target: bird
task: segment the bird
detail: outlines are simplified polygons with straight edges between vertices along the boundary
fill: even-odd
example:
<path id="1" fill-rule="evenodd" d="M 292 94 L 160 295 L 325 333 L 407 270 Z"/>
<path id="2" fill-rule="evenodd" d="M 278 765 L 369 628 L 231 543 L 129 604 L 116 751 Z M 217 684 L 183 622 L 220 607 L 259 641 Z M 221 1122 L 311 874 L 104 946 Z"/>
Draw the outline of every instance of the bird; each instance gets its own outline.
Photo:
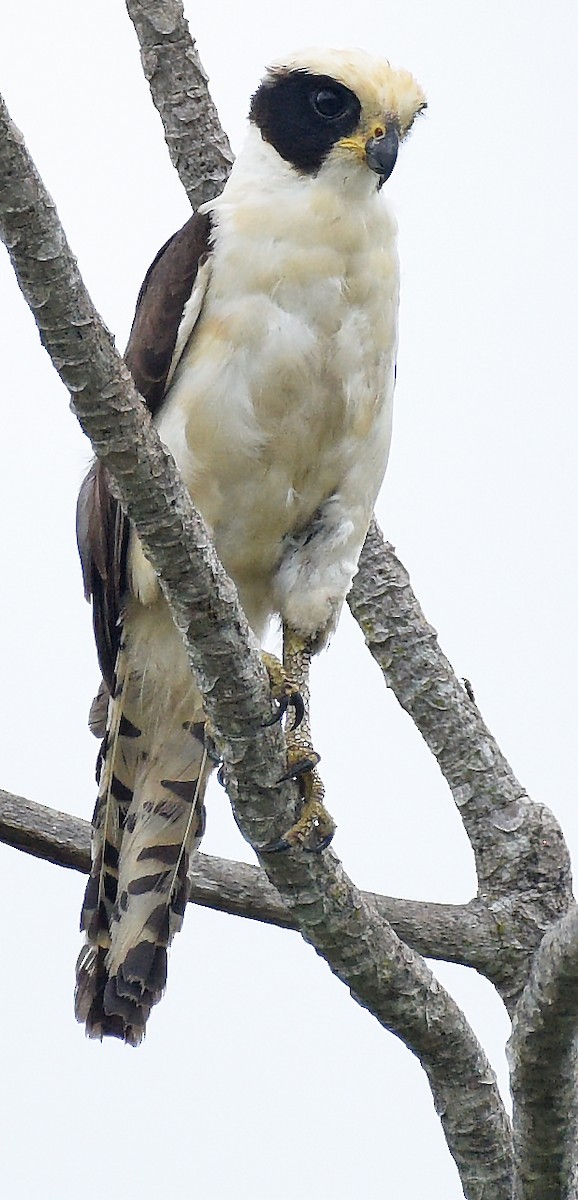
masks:
<path id="1" fill-rule="evenodd" d="M 163 246 L 148 270 L 139 294 L 124 360 L 202 516 L 252 629 L 261 643 L 272 618 L 280 620 L 283 633 L 283 664 L 267 663 L 280 713 L 293 705 L 295 718 L 288 730 L 288 773 L 300 778 L 304 812 L 271 850 L 325 848 L 335 828 L 326 810 L 309 728 L 308 662 L 327 644 L 336 626 L 358 562 L 389 454 L 398 333 L 399 274 L 395 219 L 382 190 L 394 168 L 400 146 L 427 102 L 414 76 L 365 51 L 309 48 L 283 57 L 270 65 L 251 98 L 246 139 L 220 195 L 197 210 Z M 107 469 L 95 459 L 79 492 L 77 534 L 86 597 L 92 602 L 94 631 L 102 680 L 88 723 L 102 741 L 97 764 L 98 794 L 93 820 L 92 865 L 80 918 L 85 940 L 77 962 L 76 1015 L 90 1037 L 114 1036 L 135 1047 L 141 1042 L 150 1012 L 167 986 L 167 950 L 185 915 L 189 861 L 204 832 L 206 783 L 215 765 L 203 702 L 152 566 L 133 527 L 113 495 Z"/>

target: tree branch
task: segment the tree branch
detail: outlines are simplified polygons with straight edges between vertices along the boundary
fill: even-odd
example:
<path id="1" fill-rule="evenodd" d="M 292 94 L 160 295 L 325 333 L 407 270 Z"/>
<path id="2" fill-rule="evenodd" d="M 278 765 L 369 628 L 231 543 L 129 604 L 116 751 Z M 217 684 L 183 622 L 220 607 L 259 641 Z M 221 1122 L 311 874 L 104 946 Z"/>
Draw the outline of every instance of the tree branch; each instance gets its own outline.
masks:
<path id="1" fill-rule="evenodd" d="M 171 160 L 178 172 L 192 207 L 197 208 L 220 192 L 229 173 L 233 158 L 228 139 L 221 126 L 215 106 L 208 90 L 208 80 L 189 30 L 180 0 L 126 0 L 126 6 L 138 37 L 144 74 L 149 84 L 153 101 L 161 118 Z"/>
<path id="2" fill-rule="evenodd" d="M 373 906 L 382 918 L 390 923 L 399 937 L 414 949 L 427 957 L 477 968 L 484 955 L 495 945 L 483 911 L 476 901 L 465 905 L 438 904 L 386 897 L 375 893 L 362 892 L 364 902 Z M 296 921 L 262 869 L 251 865 L 204 854 L 199 851 L 192 858 L 190 870 L 191 902 L 233 915 L 290 929 L 297 929 Z M 60 866 L 71 868 L 86 874 L 90 867 L 90 823 L 74 816 L 57 811 L 0 789 L 0 842 Z"/>
<path id="3" fill-rule="evenodd" d="M 401 706 L 408 712 L 435 758 L 450 787 L 475 855 L 480 896 L 493 914 L 500 932 L 490 976 L 510 1006 L 525 985 L 529 959 L 550 923 L 565 913 L 573 898 L 569 855 L 560 827 L 548 808 L 530 801 L 481 717 L 478 709 L 441 650 L 434 629 L 428 624 L 411 588 L 409 576 L 390 545 L 385 543 L 376 522 L 372 522 L 348 602 L 370 649 Z"/>
<path id="4" fill-rule="evenodd" d="M 373 522 L 348 603 L 400 704 L 408 711 L 438 761 L 455 798 L 476 857 L 480 893 L 501 908 L 503 900 L 527 887 L 529 865 L 533 882 L 533 897 L 526 896 L 520 919 L 536 928 L 531 948 L 537 944 L 547 923 L 563 914 L 571 900 L 569 859 L 560 829 L 549 810 L 530 801 L 444 655 L 411 590 L 407 573 Z M 219 145 L 220 124 L 179 0 L 126 0 L 139 39 L 145 74 L 151 83 L 151 93 L 162 120 L 171 156 L 190 199 L 194 202 L 191 179 L 204 178 L 200 129 L 209 146 Z M 180 120 L 180 95 L 195 99 L 186 110 L 185 128 L 191 133 L 185 152 L 178 157 L 173 151 L 176 108 Z M 223 185 L 232 160 L 228 142 L 225 159 L 217 149 L 215 192 Z M 539 917 L 529 914 L 538 898 Z M 146 56 L 153 53 L 154 79 Z"/>
<path id="5" fill-rule="evenodd" d="M 565 917 L 546 934 L 535 958 L 529 980 L 516 1010 L 508 1055 L 510 1064 L 516 1138 L 516 1153 L 519 1196 L 526 1200 L 555 1200 L 576 1195 L 578 1110 L 578 1060 L 577 1045 L 578 1023 L 578 908 L 574 905 Z"/>
<path id="6" fill-rule="evenodd" d="M 281 832 L 293 818 L 295 788 L 275 785 L 283 770 L 283 739 L 279 728 L 263 728 L 264 717 L 272 710 L 268 686 L 256 647 L 231 585 L 217 559 L 205 529 L 158 438 L 133 385 L 89 299 L 50 200 L 3 104 L 0 110 L 0 224 L 20 286 L 36 318 L 44 343 L 73 398 L 73 407 L 86 433 L 117 482 L 119 497 L 134 523 L 147 555 L 159 575 L 176 624 L 182 634 L 225 760 L 229 792 L 240 828 L 255 846 Z M 423 960 L 405 945 L 352 885 L 333 853 L 317 855 L 288 854 L 263 856 L 262 863 L 307 938 L 358 1000 L 417 1054 L 428 1076 L 447 1139 L 468 1197 L 479 1198 L 484 1188 L 499 1200 L 511 1195 L 511 1144 L 509 1126 L 490 1065 L 461 1012 L 434 977 Z"/>
<path id="7" fill-rule="evenodd" d="M 531 804 L 443 654 L 411 590 L 407 573 L 372 525 L 349 600 L 350 607 L 399 702 L 410 713 L 447 778 L 474 849 L 479 883 L 480 943 L 469 961 L 493 981 L 511 1011 L 525 983 L 529 959 L 551 919 L 558 919 L 572 899 L 568 852 L 550 810 Z M 153 34 L 155 73 L 150 92 L 163 121 L 168 148 L 173 135 L 172 99 L 193 70 L 184 91 L 200 103 L 199 120 L 203 123 L 207 105 L 212 106 L 204 74 L 190 65 L 196 52 L 188 34 L 179 0 L 157 5 L 148 0 L 127 0 L 127 7 L 136 27 L 148 79 L 147 55 L 151 40 L 148 19 L 156 10 L 168 15 L 156 20 Z M 198 149 L 194 136 L 196 115 L 192 115 L 193 138 L 184 154 L 171 156 L 192 204 L 196 199 L 191 180 L 203 174 L 194 159 Z M 215 110 L 210 108 L 209 143 L 214 137 Z M 218 169 L 228 170 L 227 161 L 219 160 Z"/>

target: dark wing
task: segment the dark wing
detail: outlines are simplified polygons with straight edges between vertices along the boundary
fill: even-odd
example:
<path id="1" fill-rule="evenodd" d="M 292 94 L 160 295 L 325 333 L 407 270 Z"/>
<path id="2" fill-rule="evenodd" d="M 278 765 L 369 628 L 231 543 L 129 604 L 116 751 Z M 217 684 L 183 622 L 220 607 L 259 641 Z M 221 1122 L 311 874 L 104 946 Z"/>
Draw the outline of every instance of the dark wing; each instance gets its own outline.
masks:
<path id="1" fill-rule="evenodd" d="M 114 692 L 114 671 L 120 636 L 119 620 L 126 586 L 125 582 L 129 527 L 128 521 L 110 489 L 108 472 L 99 460 L 95 460 L 81 486 L 77 504 L 76 530 L 86 598 L 92 600 L 94 632 L 100 669 L 110 692 Z"/>
<path id="2" fill-rule="evenodd" d="M 165 387 L 184 307 L 191 294 L 198 272 L 208 253 L 211 224 L 209 215 L 196 213 L 160 250 L 146 275 L 138 297 L 135 315 L 125 354 L 125 360 L 137 387 L 153 415 L 158 411 L 165 393 Z"/>
<path id="3" fill-rule="evenodd" d="M 147 272 L 138 297 L 135 315 L 124 359 L 139 391 L 154 416 L 161 406 L 184 307 L 190 296 L 200 267 L 210 251 L 211 216 L 196 213 L 161 249 Z M 86 597 L 92 600 L 94 630 L 99 662 L 104 679 L 110 691 L 114 691 L 114 670 L 120 637 L 120 621 L 126 588 L 126 568 L 129 522 L 111 492 L 108 470 L 96 459 L 81 486 L 77 508 L 77 537 Z"/>

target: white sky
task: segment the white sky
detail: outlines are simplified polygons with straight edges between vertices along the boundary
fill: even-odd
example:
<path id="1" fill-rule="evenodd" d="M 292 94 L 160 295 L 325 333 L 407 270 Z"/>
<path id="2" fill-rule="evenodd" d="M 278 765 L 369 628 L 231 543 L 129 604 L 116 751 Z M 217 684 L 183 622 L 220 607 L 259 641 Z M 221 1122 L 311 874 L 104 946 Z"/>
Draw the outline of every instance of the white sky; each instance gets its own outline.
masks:
<path id="1" fill-rule="evenodd" d="M 357 0 L 355 6 L 297 0 L 280 7 L 224 4 L 188 5 L 188 13 L 223 121 L 238 149 L 249 98 L 268 59 L 302 44 L 361 45 L 411 69 L 429 94 L 429 112 L 405 147 L 387 189 L 398 213 L 402 267 L 401 340 L 393 453 L 378 513 L 457 672 L 471 679 L 483 714 L 532 797 L 553 807 L 573 848 L 578 846 L 576 701 L 576 317 L 578 177 L 575 152 L 577 9 L 572 0 L 522 4 L 515 0 Z M 0 846 L 3 986 L 0 992 L 2 1183 L 10 1200 L 95 1200 L 169 1195 L 250 1200 L 455 1199 L 462 1195 L 420 1068 L 409 1053 L 361 1010 L 299 936 L 192 908 L 172 953 L 168 990 L 140 1050 L 87 1042 L 71 1011 L 83 878 Z M 2 388 L 0 660 L 2 664 L 0 785 L 39 802 L 90 817 L 96 743 L 86 729 L 86 712 L 97 681 L 88 608 L 82 598 L 73 527 L 75 495 L 90 455 L 2 254 L 0 265 Z M 70 0 L 30 0 L 2 13 L 0 87 L 55 200 L 93 298 L 123 349 L 141 277 L 158 247 L 187 217 L 187 200 L 171 165 L 141 71 L 135 36 L 120 0 L 81 5 Z M 379 678 L 348 615 L 313 677 L 314 735 L 338 832 L 334 845 L 358 885 L 391 894 L 441 901 L 466 901 L 474 889 L 473 858 L 437 766 Z M 507 1019 L 490 986 L 466 970 L 439 966 L 438 974 L 464 1007 L 503 1081 Z M 205 850 L 252 861 L 219 788 L 211 794 Z"/>

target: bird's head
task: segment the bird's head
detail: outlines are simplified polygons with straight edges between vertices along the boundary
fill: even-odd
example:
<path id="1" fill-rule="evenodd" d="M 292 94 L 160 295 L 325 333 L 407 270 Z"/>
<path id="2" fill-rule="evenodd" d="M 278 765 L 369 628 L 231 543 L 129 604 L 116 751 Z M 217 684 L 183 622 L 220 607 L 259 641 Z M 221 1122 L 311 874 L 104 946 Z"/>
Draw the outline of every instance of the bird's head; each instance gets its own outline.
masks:
<path id="1" fill-rule="evenodd" d="M 374 173 L 378 188 L 389 178 L 395 165 L 399 144 L 408 133 L 417 115 L 426 108 L 423 91 L 409 72 L 392 68 L 389 63 L 360 50 L 351 51 L 307 49 L 272 64 L 252 98 L 249 119 L 260 130 L 263 140 L 271 145 L 282 158 L 302 174 L 316 175 L 327 165 L 339 163 L 347 169 L 353 165 Z"/>

